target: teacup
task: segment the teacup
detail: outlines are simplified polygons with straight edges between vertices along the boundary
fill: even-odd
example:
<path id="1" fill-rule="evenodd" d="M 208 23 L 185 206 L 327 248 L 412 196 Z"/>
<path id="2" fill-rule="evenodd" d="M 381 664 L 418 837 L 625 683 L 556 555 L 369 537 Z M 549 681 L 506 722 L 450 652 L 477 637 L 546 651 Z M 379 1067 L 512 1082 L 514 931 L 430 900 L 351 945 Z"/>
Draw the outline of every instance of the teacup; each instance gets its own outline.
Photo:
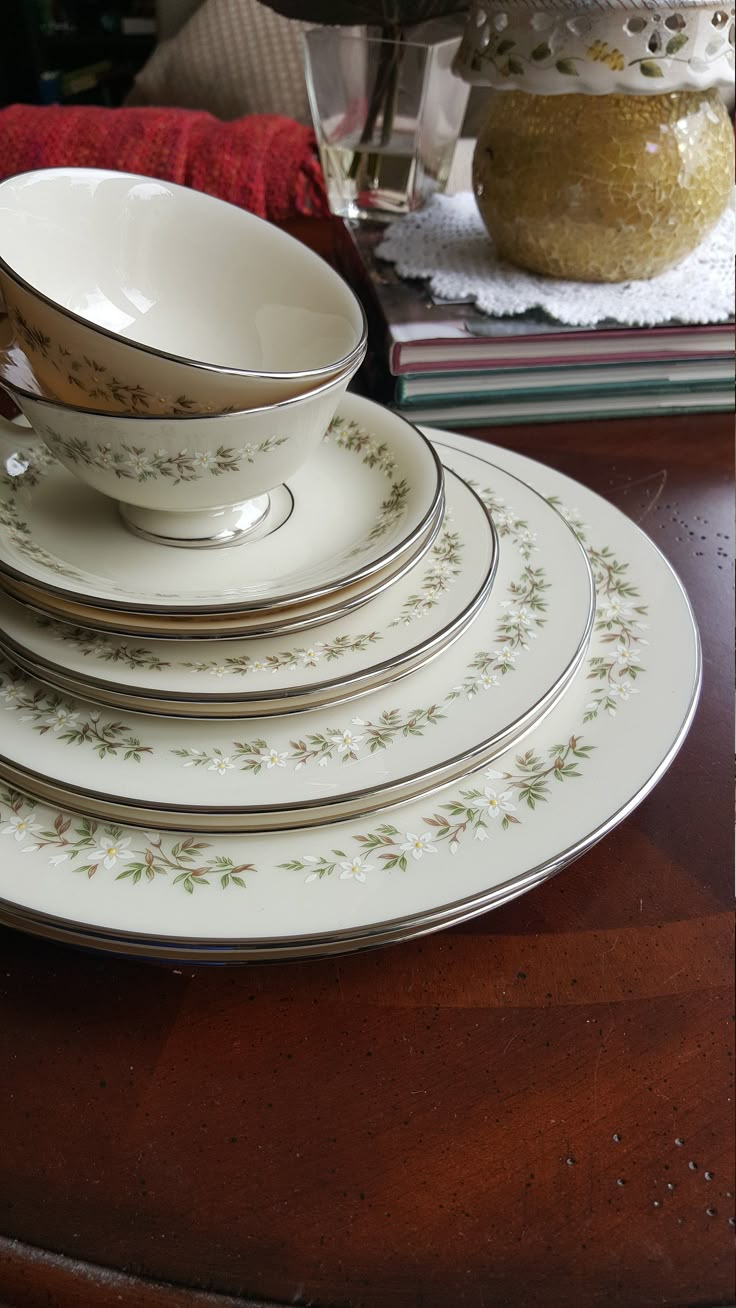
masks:
<path id="1" fill-rule="evenodd" d="M 288 234 L 235 206 L 169 182 L 109 170 L 58 168 L 19 174 L 0 183 L 0 292 L 6 304 L 15 341 L 25 352 L 43 392 L 72 405 L 105 412 L 181 416 L 258 408 L 304 394 L 350 371 L 365 349 L 366 321 L 360 301 L 344 280 L 323 260 Z"/>
<path id="2" fill-rule="evenodd" d="M 136 533 L 163 544 L 204 547 L 234 544 L 243 540 L 269 512 L 269 493 L 294 474 L 320 442 L 353 375 L 363 358 L 361 353 L 348 371 L 311 392 L 268 406 L 234 413 L 193 417 L 151 417 L 104 413 L 69 406 L 34 393 L 18 382 L 24 371 L 17 358 L 0 366 L 0 383 L 54 455 L 79 479 L 118 503 L 124 521 Z M 18 443 L 19 427 L 0 417 L 0 433 Z"/>

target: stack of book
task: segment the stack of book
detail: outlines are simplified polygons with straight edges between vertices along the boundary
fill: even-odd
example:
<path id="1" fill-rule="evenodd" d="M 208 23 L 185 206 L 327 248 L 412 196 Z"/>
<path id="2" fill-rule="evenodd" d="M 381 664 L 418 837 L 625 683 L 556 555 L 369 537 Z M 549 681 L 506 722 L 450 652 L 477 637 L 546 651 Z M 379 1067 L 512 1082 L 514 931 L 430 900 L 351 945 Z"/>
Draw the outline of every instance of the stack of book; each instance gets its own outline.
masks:
<path id="1" fill-rule="evenodd" d="M 434 301 L 425 283 L 400 279 L 393 266 L 375 255 L 385 230 L 376 224 L 349 225 L 351 271 L 369 292 L 374 362 L 381 375 L 370 380 L 385 400 L 419 424 L 462 427 L 687 412 L 727 411 L 734 407 L 733 325 L 667 325 L 655 328 L 625 327 L 611 323 L 573 329 L 532 313 L 513 318 L 495 318 L 480 313 L 471 305 Z"/>

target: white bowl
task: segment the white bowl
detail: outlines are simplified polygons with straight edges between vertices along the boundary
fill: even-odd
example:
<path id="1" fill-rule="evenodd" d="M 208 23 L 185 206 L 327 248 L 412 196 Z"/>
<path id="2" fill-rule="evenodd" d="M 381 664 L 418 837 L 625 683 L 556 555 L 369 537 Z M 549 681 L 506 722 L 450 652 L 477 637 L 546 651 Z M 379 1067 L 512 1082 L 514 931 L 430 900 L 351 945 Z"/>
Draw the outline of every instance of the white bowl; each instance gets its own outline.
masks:
<path id="1" fill-rule="evenodd" d="M 299 395 L 348 370 L 365 348 L 366 319 L 356 294 L 331 267 L 301 243 L 270 224 L 234 206 L 173 183 L 108 170 L 61 168 L 19 174 L 0 183 L 0 291 L 5 299 L 16 342 L 24 349 L 44 393 L 72 404 L 110 412 L 183 415 L 259 407 Z"/>
<path id="2" fill-rule="evenodd" d="M 13 356 L 0 365 L 0 383 L 53 453 L 77 478 L 119 503 L 124 520 L 137 533 L 163 544 L 204 547 L 236 544 L 264 518 L 269 506 L 268 494 L 295 473 L 321 441 L 353 374 L 363 359 L 360 354 L 350 369 L 313 391 L 270 406 L 234 413 L 184 418 L 109 414 L 71 406 L 34 394 L 25 374 L 22 356 Z M 0 417 L 0 431 L 17 443 L 18 427 Z"/>

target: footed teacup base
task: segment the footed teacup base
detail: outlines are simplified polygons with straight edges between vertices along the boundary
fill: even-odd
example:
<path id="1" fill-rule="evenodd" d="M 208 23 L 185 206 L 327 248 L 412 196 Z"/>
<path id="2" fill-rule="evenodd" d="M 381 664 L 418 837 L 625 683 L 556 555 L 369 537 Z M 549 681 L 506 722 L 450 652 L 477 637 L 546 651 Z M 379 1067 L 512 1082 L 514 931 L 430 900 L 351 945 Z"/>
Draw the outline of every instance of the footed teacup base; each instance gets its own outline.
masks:
<path id="1" fill-rule="evenodd" d="M 269 495 L 265 494 L 235 505 L 201 511 L 177 512 L 148 509 L 139 506 L 122 503 L 118 506 L 123 522 L 130 531 L 147 540 L 170 547 L 204 549 L 229 547 L 244 543 L 266 519 L 270 512 L 271 502 Z"/>

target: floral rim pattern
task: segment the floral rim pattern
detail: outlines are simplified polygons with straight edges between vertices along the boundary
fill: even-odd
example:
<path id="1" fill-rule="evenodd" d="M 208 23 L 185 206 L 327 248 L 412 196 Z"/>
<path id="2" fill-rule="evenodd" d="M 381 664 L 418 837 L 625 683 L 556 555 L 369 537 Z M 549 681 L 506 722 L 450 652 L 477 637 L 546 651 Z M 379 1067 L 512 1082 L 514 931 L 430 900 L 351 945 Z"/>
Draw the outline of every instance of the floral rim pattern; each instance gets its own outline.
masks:
<path id="1" fill-rule="evenodd" d="M 34 486 L 38 484 L 50 465 L 55 462 L 49 450 L 39 446 L 34 452 L 33 464 L 17 453 L 5 461 L 4 469 L 0 477 L 0 486 L 11 492 L 11 497 L 0 503 L 0 525 L 6 529 L 11 542 L 19 552 L 56 575 L 72 580 L 82 580 L 79 572 L 56 559 L 34 540 L 31 527 L 23 518 L 13 497 L 21 485 Z"/>
<path id="2" fill-rule="evenodd" d="M 38 354 L 51 365 L 63 380 L 90 401 L 104 408 L 117 405 L 117 411 L 140 415 L 159 412 L 163 415 L 180 416 L 212 413 L 212 406 L 202 406 L 185 394 L 174 397 L 155 395 L 140 384 L 127 382 L 117 377 L 109 367 L 88 355 L 76 356 L 60 342 L 54 340 L 37 325 L 29 322 L 21 311 L 9 301 L 8 306 L 11 322 L 17 335 L 30 355 Z M 224 409 L 217 408 L 217 412 L 233 412 L 234 405 Z"/>
<path id="3" fill-rule="evenodd" d="M 134 480 L 141 483 L 161 478 L 170 480 L 174 486 L 200 480 L 204 477 L 241 472 L 244 466 L 253 465 L 258 457 L 272 452 L 289 441 L 288 437 L 268 438 L 254 445 L 248 444 L 238 447 L 220 445 L 214 450 L 181 450 L 172 454 L 163 449 L 153 451 L 146 448 L 124 443 L 114 449 L 109 443 L 92 445 L 89 441 L 79 438 L 65 438 L 51 426 L 36 424 L 37 433 L 48 441 L 61 460 L 106 472 L 113 471 L 118 479 Z"/>
<path id="4" fill-rule="evenodd" d="M 379 468 L 392 486 L 389 494 L 379 507 L 375 522 L 364 541 L 351 551 L 350 558 L 366 552 L 404 517 L 411 488 L 406 479 L 396 480 L 396 461 L 388 443 L 379 441 L 375 434 L 369 431 L 353 420 L 336 415 L 329 424 L 325 438 L 334 442 L 337 447 L 357 453 L 368 468 Z"/>

